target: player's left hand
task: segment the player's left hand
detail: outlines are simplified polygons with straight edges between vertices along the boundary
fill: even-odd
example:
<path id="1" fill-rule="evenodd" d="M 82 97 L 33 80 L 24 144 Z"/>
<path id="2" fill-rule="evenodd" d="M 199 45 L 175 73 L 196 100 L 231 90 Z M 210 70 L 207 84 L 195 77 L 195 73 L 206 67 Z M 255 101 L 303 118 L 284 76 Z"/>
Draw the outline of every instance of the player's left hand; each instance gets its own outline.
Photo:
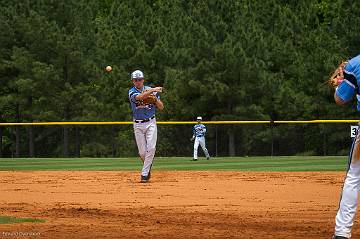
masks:
<path id="1" fill-rule="evenodd" d="M 349 62 L 345 61 L 341 63 L 331 76 L 329 80 L 328 81 L 329 85 L 330 85 L 335 88 L 339 85 L 341 84 L 341 83 L 344 79 L 344 73 L 343 75 L 344 66 Z"/>

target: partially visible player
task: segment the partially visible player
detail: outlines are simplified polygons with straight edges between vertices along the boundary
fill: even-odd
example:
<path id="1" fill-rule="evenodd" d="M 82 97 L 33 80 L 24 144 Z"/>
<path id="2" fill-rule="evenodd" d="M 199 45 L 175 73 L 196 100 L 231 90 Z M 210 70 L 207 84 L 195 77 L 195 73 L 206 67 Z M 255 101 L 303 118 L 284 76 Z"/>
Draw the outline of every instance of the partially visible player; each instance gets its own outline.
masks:
<path id="1" fill-rule="evenodd" d="M 198 149 L 199 143 L 202 148 L 202 150 L 203 150 L 207 160 L 211 159 L 210 158 L 210 156 L 206 147 L 205 142 L 205 137 L 206 129 L 205 125 L 201 124 L 202 118 L 203 117 L 198 116 L 197 119 L 197 123 L 193 128 L 193 135 L 191 139 L 190 138 L 191 141 L 195 140 L 194 142 L 194 146 L 193 161 L 197 161 L 198 157 Z"/>
<path id="2" fill-rule="evenodd" d="M 351 238 L 351 232 L 353 224 L 355 220 L 355 214 L 357 210 L 360 185 L 360 134 L 358 132 L 354 140 L 350 151 L 348 169 L 344 183 L 338 211 L 336 217 L 335 233 L 334 234 L 333 239 L 347 239 Z M 351 101 L 357 96 L 357 110 L 360 111 L 360 98 L 359 94 L 360 72 L 360 54 L 346 62 L 344 62 L 339 66 L 331 77 L 330 81 L 336 88 L 334 96 L 335 102 L 340 105 L 346 104 Z"/>
<path id="3" fill-rule="evenodd" d="M 151 168 L 155 154 L 157 138 L 157 128 L 155 116 L 156 110 L 157 109 L 163 110 L 164 106 L 158 93 L 162 91 L 162 87 L 158 87 L 152 88 L 144 85 L 144 74 L 140 70 L 136 70 L 131 74 L 131 78 L 134 85 L 129 91 L 128 94 L 131 106 L 133 112 L 134 130 L 135 137 L 138 149 L 139 155 L 143 163 L 141 174 L 141 182 L 145 183 L 149 181 L 151 174 Z M 148 102 L 148 98 L 154 98 L 154 101 Z"/>

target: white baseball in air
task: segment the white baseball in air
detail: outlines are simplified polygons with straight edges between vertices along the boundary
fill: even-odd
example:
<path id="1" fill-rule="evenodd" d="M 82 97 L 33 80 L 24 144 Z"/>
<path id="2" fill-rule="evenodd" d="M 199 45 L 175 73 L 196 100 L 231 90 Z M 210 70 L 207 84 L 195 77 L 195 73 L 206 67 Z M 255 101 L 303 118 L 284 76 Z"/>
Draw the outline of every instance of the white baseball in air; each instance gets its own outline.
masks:
<path id="1" fill-rule="evenodd" d="M 109 65 L 107 66 L 105 67 L 107 68 L 105 68 L 107 72 L 111 72 L 112 71 L 112 67 Z"/>

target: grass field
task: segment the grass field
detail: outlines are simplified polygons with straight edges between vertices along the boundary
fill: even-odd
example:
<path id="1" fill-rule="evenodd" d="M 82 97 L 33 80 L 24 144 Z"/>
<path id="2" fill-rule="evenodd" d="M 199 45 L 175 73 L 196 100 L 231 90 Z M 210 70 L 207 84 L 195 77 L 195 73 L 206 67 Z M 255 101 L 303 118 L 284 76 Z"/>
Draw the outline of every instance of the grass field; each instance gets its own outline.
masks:
<path id="1" fill-rule="evenodd" d="M 32 218 L 20 218 L 5 216 L 0 216 L 0 224 L 8 224 L 17 223 L 30 222 L 34 223 L 35 222 L 45 222 L 45 220 Z"/>
<path id="2" fill-rule="evenodd" d="M 346 170 L 347 164 L 347 156 L 283 156 L 281 157 L 215 157 L 210 160 L 206 160 L 202 158 L 194 162 L 190 158 L 182 157 L 177 157 L 155 158 L 154 170 L 193 170 L 246 171 L 277 171 L 281 172 L 292 171 L 342 171 Z M 139 158 L 34 158 L 4 158 L 0 160 L 0 171 L 25 170 L 99 170 L 122 171 L 130 171 L 139 170 L 141 166 Z"/>

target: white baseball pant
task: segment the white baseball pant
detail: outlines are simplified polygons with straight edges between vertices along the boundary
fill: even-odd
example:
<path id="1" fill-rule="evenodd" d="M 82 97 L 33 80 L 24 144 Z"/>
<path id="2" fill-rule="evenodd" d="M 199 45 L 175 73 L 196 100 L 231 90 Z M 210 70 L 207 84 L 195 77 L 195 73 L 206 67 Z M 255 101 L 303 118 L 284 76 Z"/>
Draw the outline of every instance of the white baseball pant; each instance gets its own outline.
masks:
<path id="1" fill-rule="evenodd" d="M 199 143 L 206 157 L 208 158 L 210 157 L 207 149 L 205 145 L 205 137 L 195 137 L 194 146 L 194 152 L 193 157 L 194 159 L 198 159 L 198 149 Z"/>
<path id="2" fill-rule="evenodd" d="M 360 186 L 360 135 L 358 132 L 355 138 L 350 152 L 349 160 L 349 166 L 345 181 L 344 183 L 341 197 L 338 211 L 336 216 L 335 235 L 344 237 L 351 238 L 351 231 L 353 224 L 355 220 L 355 216 L 358 204 L 358 198 Z"/>
<path id="3" fill-rule="evenodd" d="M 143 162 L 143 166 L 141 174 L 143 176 L 148 176 L 149 173 L 154 159 L 156 149 L 157 135 L 157 130 L 156 119 L 154 118 L 147 122 L 139 123 L 134 122 L 134 132 L 138 150 L 139 155 Z"/>

